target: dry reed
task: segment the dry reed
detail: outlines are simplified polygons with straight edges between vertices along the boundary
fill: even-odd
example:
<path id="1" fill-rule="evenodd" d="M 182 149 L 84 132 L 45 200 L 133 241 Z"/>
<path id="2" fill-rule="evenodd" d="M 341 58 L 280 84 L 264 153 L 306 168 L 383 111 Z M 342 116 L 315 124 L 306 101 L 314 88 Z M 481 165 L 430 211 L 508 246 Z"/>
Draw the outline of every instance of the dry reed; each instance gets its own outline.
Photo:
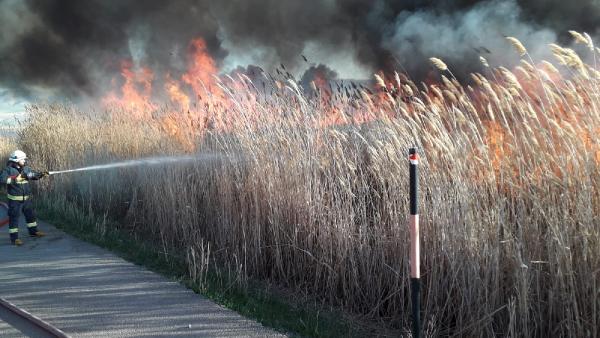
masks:
<path id="1" fill-rule="evenodd" d="M 181 166 L 143 168 L 56 177 L 44 187 L 50 196 L 66 196 L 89 208 L 124 221 L 122 226 L 135 234 L 156 240 L 168 252 L 181 252 L 189 258 L 191 275 L 201 281 L 210 261 L 227 268 L 243 284 L 249 277 L 267 280 L 314 295 L 331 304 L 402 329 L 408 327 L 408 179 L 406 149 L 416 144 L 423 152 L 421 184 L 423 315 L 427 336 L 600 336 L 600 145 L 596 136 L 600 133 L 598 80 L 579 73 L 560 76 L 548 61 L 542 69 L 527 63 L 519 70 L 531 75 L 518 78 L 507 69 L 489 69 L 506 81 L 493 81 L 474 73 L 475 83 L 466 88 L 453 79 L 420 88 L 407 78 L 395 75 L 395 98 L 345 86 L 324 104 L 322 98 L 310 99 L 292 79 L 272 80 L 262 92 L 244 79 L 222 83 L 234 105 L 197 105 L 194 115 L 227 117 L 227 127 L 219 130 L 181 122 L 178 127 L 191 129 L 183 135 L 197 135 L 196 151 L 223 154 L 221 159 Z M 21 146 L 32 155 L 38 166 L 56 170 L 80 164 L 189 150 L 189 145 L 176 136 L 177 128 L 164 128 L 164 117 L 125 125 L 66 107 L 34 107 L 22 133 Z M 561 47 L 554 48 L 562 64 L 575 66 L 572 55 Z M 522 56 L 527 51 L 515 38 L 508 38 Z M 448 68 L 441 60 L 432 57 L 431 62 L 442 71 Z M 537 71 L 552 70 L 552 79 L 535 75 Z M 183 122 L 188 113 L 180 113 Z"/>

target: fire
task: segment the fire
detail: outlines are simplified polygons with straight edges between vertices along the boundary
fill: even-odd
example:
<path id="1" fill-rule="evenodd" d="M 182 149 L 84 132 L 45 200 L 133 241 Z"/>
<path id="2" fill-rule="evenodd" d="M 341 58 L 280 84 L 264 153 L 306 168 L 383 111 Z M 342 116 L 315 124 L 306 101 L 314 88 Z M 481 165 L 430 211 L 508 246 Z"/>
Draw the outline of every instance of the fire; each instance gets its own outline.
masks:
<path id="1" fill-rule="evenodd" d="M 488 70 L 489 75 L 473 74 L 472 85 L 463 85 L 454 78 L 439 74 L 438 81 L 417 85 L 404 75 L 377 73 L 374 86 L 348 85 L 333 82 L 325 66 L 316 68 L 309 79 L 302 78 L 313 88 L 302 89 L 287 71 L 276 76 L 263 73 L 251 80 L 244 71 L 220 76 L 216 62 L 210 55 L 205 41 L 198 37 L 189 43 L 185 72 L 158 74 L 146 66 L 136 66 L 129 60 L 121 64 L 121 89 L 109 92 L 102 101 L 105 105 L 118 108 L 130 118 L 152 122 L 188 150 L 193 150 L 195 138 L 202 137 L 207 130 L 224 131 L 256 129 L 279 123 L 295 123 L 306 126 L 306 114 L 294 120 L 285 117 L 297 112 L 317 112 L 309 119 L 315 128 L 327 128 L 334 125 L 361 124 L 403 116 L 415 123 L 423 123 L 423 116 L 438 116 L 442 121 L 435 129 L 442 125 L 450 132 L 471 132 L 476 128 L 485 147 L 473 151 L 475 157 L 490 164 L 495 175 L 516 169 L 516 162 L 511 160 L 524 129 L 529 129 L 530 141 L 524 141 L 530 151 L 549 149 L 562 153 L 571 147 L 560 138 L 566 136 L 578 139 L 582 149 L 590 154 L 590 158 L 600 165 L 600 145 L 593 136 L 600 133 L 600 128 L 590 125 L 588 129 L 589 112 L 597 100 L 589 90 L 590 83 L 565 77 L 548 62 L 534 65 L 524 62 L 512 70 L 500 67 Z M 554 173 L 557 178 L 562 177 L 562 170 L 551 166 L 549 171 L 531 169 L 533 173 Z M 531 132 L 532 128 L 548 129 L 551 133 Z M 547 140 L 555 145 L 539 145 Z"/>
<path id="2" fill-rule="evenodd" d="M 152 70 L 146 67 L 141 67 L 135 70 L 132 61 L 123 61 L 121 64 L 121 75 L 124 81 L 121 90 L 121 94 L 119 95 L 112 91 L 102 100 L 105 106 L 120 108 L 130 114 L 135 118 L 140 119 L 148 118 L 150 112 L 156 109 L 156 105 L 151 102 L 152 88 L 152 83 L 154 79 L 154 74 Z"/>
<path id="3" fill-rule="evenodd" d="M 217 94 L 221 92 L 215 86 L 215 76 L 219 73 L 213 58 L 208 53 L 205 41 L 200 38 L 192 40 L 189 47 L 189 55 L 190 59 L 187 72 L 181 77 L 182 81 L 190 86 L 197 97 L 202 97 L 208 93 Z"/>
<path id="4" fill-rule="evenodd" d="M 210 121 L 214 127 L 223 127 L 224 118 L 221 111 L 223 107 L 228 107 L 228 103 L 223 98 L 222 90 L 217 86 L 218 72 L 215 62 L 208 52 L 206 44 L 202 38 L 191 40 L 188 50 L 188 66 L 186 71 L 182 74 L 175 76 L 171 73 L 157 76 L 150 68 L 143 66 L 135 67 L 130 60 L 123 61 L 121 65 L 121 85 L 119 90 L 113 89 L 102 100 L 102 104 L 111 111 L 115 108 L 119 113 L 123 112 L 127 114 L 127 118 L 150 122 L 154 120 L 152 114 L 159 109 L 157 98 L 164 97 L 168 98 L 170 105 L 165 115 L 154 121 L 159 127 L 182 143 L 186 148 L 190 148 L 191 130 L 197 127 L 197 134 L 202 134 L 206 126 L 206 121 Z M 153 83 L 158 80 L 163 82 L 163 93 L 153 92 Z M 193 110 L 193 105 L 205 105 L 212 115 L 208 117 L 206 109 Z M 118 81 L 113 79 L 113 87 L 116 87 Z"/>
<path id="5" fill-rule="evenodd" d="M 176 79 L 169 72 L 160 79 L 164 82 L 164 90 L 167 97 L 176 105 L 175 110 L 186 112 L 190 110 L 192 103 L 201 101 L 206 97 L 213 97 L 212 104 L 221 99 L 222 92 L 216 85 L 216 78 L 218 71 L 215 62 L 209 54 L 204 39 L 199 38 L 191 41 L 189 48 L 189 59 L 187 71 L 180 76 L 180 80 Z M 135 68 L 130 60 L 122 62 L 121 69 L 122 84 L 119 95 L 114 89 L 102 100 L 105 106 L 115 106 L 129 113 L 135 118 L 144 119 L 149 117 L 148 113 L 158 108 L 152 97 L 153 83 L 155 79 L 155 74 L 151 69 L 143 66 Z M 113 86 L 117 81 L 113 80 Z"/>
<path id="6" fill-rule="evenodd" d="M 173 103 L 177 104 L 182 111 L 186 112 L 190 110 L 190 100 L 189 96 L 182 91 L 181 86 L 179 82 L 171 78 L 170 74 L 167 74 L 166 77 L 165 89 L 169 97 Z"/>
<path id="7" fill-rule="evenodd" d="M 501 124 L 495 121 L 489 121 L 485 123 L 487 132 L 486 141 L 488 148 L 490 161 L 495 172 L 498 174 L 504 161 L 511 158 L 512 152 L 510 148 L 508 148 L 508 136 L 505 129 L 501 125 Z"/>

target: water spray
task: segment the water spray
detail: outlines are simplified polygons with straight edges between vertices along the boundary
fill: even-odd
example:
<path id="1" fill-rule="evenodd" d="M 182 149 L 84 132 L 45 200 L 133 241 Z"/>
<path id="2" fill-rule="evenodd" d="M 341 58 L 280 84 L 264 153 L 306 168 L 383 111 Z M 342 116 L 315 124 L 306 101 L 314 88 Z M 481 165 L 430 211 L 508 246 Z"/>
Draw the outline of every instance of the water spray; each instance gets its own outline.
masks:
<path id="1" fill-rule="evenodd" d="M 77 172 L 90 171 L 103 170 L 116 168 L 137 166 L 144 165 L 158 165 L 179 162 L 189 162 L 207 158 L 215 158 L 219 156 L 215 154 L 203 154 L 202 157 L 196 155 L 178 156 L 156 157 L 146 158 L 144 159 L 130 160 L 113 163 L 89 166 L 79 168 L 56 171 L 49 171 L 48 175 L 54 175 Z"/>

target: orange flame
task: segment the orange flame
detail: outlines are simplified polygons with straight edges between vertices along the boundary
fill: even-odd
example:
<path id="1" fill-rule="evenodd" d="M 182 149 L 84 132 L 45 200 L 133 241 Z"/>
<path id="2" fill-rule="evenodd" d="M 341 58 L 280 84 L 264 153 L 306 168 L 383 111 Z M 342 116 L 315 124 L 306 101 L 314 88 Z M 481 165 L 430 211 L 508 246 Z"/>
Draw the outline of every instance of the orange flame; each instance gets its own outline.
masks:
<path id="1" fill-rule="evenodd" d="M 176 103 L 182 111 L 186 112 L 190 110 L 190 98 L 183 92 L 179 83 L 175 80 L 171 78 L 170 74 L 166 75 L 165 89 L 170 98 L 172 102 Z"/>
<path id="2" fill-rule="evenodd" d="M 189 51 L 190 60 L 188 66 L 188 70 L 182 77 L 182 81 L 191 86 L 197 97 L 203 97 L 206 92 L 216 94 L 221 92 L 214 87 L 215 81 L 214 77 L 218 72 L 217 68 L 213 59 L 208 53 L 205 42 L 202 38 L 198 38 L 191 41 Z"/>
<path id="3" fill-rule="evenodd" d="M 578 136 L 584 148 L 596 162 L 600 164 L 600 146 L 594 137 L 600 130 L 582 128 L 579 119 L 586 115 L 585 110 L 594 104 L 592 96 L 576 82 L 565 81 L 560 74 L 550 69 L 546 69 L 548 81 L 543 81 L 535 72 L 526 70 L 528 66 L 516 69 L 512 85 L 508 86 L 495 78 L 502 78 L 502 73 L 496 73 L 493 82 L 483 76 L 475 77 L 475 89 L 470 86 L 464 87 L 455 80 L 442 76 L 442 80 L 426 84 L 421 92 L 410 80 L 379 73 L 377 86 L 372 90 L 359 86 L 342 95 L 330 86 L 325 73 L 317 71 L 312 80 L 312 86 L 318 94 L 305 99 L 293 80 L 264 76 L 269 86 L 263 85 L 263 91 L 257 90 L 245 74 L 219 77 L 216 63 L 209 54 L 205 41 L 200 38 L 190 41 L 187 58 L 187 70 L 182 74 L 168 73 L 161 77 L 163 93 L 153 93 L 154 71 L 144 66 L 135 67 L 130 60 L 121 63 L 121 87 L 108 93 L 102 100 L 105 105 L 115 106 L 128 113 L 127 117 L 149 122 L 160 128 L 187 149 L 193 150 L 193 140 L 203 135 L 209 129 L 227 131 L 237 128 L 259 128 L 280 122 L 281 114 L 287 111 L 300 111 L 305 103 L 320 114 L 312 122 L 316 128 L 326 128 L 333 125 L 356 124 L 402 115 L 418 117 L 430 108 L 447 109 L 454 107 L 479 119 L 483 126 L 483 140 L 488 148 L 485 155 L 478 151 L 473 154 L 480 158 L 487 158 L 497 176 L 503 170 L 511 170 L 511 162 L 507 161 L 513 154 L 511 145 L 516 138 L 507 126 L 515 123 L 510 118 L 500 123 L 495 120 L 493 110 L 513 111 L 509 101 L 527 103 L 527 116 L 520 112 L 513 114 L 517 122 L 521 119 L 534 118 L 542 127 L 550 123 L 538 112 L 547 111 L 552 113 L 551 119 Z M 153 100 L 153 94 L 169 100 L 173 105 L 155 115 L 158 107 Z M 267 95 L 285 100 L 285 104 L 266 109 L 259 109 L 269 100 L 261 95 Z M 558 178 L 562 176 L 562 169 L 551 168 Z M 511 100 L 500 101 L 497 96 L 505 96 Z M 297 125 L 304 124 L 306 120 L 302 119 Z"/>
<path id="4" fill-rule="evenodd" d="M 152 89 L 152 82 L 154 79 L 154 74 L 152 70 L 146 67 L 141 67 L 138 69 L 133 69 L 133 63 L 130 61 L 123 61 L 121 65 L 121 74 L 124 80 L 121 90 L 121 96 L 112 91 L 101 101 L 107 106 L 114 106 L 122 109 L 131 114 L 132 117 L 140 119 L 148 117 L 150 112 L 157 108 L 151 101 Z"/>

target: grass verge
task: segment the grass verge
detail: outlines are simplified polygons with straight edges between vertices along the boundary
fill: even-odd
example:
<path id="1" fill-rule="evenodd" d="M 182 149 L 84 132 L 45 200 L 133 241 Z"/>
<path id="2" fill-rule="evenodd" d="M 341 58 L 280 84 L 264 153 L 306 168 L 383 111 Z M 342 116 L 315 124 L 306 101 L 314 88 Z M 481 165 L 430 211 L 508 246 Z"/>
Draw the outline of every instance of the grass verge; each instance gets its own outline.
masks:
<path id="1" fill-rule="evenodd" d="M 266 326 L 292 336 L 311 337 L 337 337 L 364 336 L 364 331 L 359 329 L 348 320 L 345 315 L 317 306 L 306 305 L 281 296 L 264 283 L 252 280 L 247 288 L 242 288 L 229 281 L 224 281 L 222 277 L 210 272 L 205 284 L 200 285 L 192 280 L 188 275 L 185 258 L 166 254 L 160 251 L 152 244 L 135 239 L 129 234 L 111 225 L 111 221 L 80 209 L 74 203 L 63 200 L 53 201 L 41 197 L 36 204 L 39 216 L 74 237 L 110 250 L 126 260 L 145 267 L 168 278 L 181 282 L 185 286 L 225 307 L 235 311 L 246 317 L 256 320 Z"/>

